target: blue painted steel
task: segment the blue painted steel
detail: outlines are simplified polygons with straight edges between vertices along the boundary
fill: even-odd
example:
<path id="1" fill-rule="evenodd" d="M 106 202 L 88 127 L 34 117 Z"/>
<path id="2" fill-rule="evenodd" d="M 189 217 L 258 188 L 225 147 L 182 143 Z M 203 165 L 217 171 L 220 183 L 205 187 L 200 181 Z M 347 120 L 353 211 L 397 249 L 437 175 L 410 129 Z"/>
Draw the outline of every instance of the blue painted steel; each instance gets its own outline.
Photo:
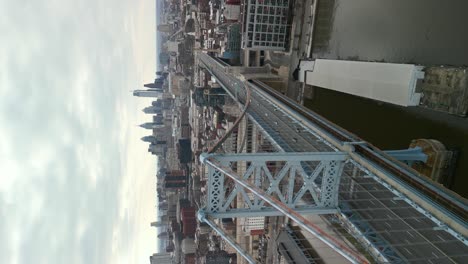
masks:
<path id="1" fill-rule="evenodd" d="M 262 107 L 257 100 L 263 96 L 262 92 L 254 91 L 253 105 L 252 109 L 248 112 L 249 116 L 271 140 L 274 145 L 276 144 L 280 150 L 288 152 L 298 151 L 301 147 L 300 142 L 291 146 L 291 137 L 295 133 L 291 133 L 287 139 L 277 131 L 275 125 L 279 125 L 271 122 L 270 117 L 265 117 L 266 113 L 260 110 L 256 110 L 257 107 Z M 219 80 L 221 85 L 227 92 L 241 103 L 245 103 L 245 91 L 241 88 L 245 86 L 245 82 L 240 81 L 237 77 L 226 74 L 226 65 L 211 58 L 206 55 L 200 57 L 201 63 L 205 65 L 209 72 Z M 399 262 L 401 258 L 395 249 L 386 240 L 381 238 L 378 232 L 372 231 L 373 226 L 377 223 L 370 223 L 358 218 L 357 212 L 354 212 L 352 221 L 349 221 L 361 232 L 362 236 L 371 241 L 373 246 L 389 261 Z M 389 155 L 394 154 L 396 159 L 405 160 L 421 160 L 428 159 L 416 151 L 402 152 L 390 152 Z M 381 179 L 378 179 L 368 171 L 364 169 L 368 175 L 367 177 L 373 179 L 391 193 L 398 193 L 397 196 L 402 196 L 397 191 L 387 184 L 384 184 Z M 424 215 L 436 224 L 441 221 L 435 221 L 433 216 L 423 210 L 417 205 L 410 201 L 408 203 L 408 197 L 403 200 L 407 202 L 409 207 L 412 207 Z M 304 120 L 297 120 L 297 112 L 291 109 L 291 113 L 285 113 L 286 117 L 295 121 L 288 124 L 292 127 L 296 124 L 309 122 Z M 447 229 L 449 233 L 464 242 L 465 238 L 452 230 Z M 304 170 L 308 174 L 312 173 L 312 169 L 306 162 L 302 166 Z M 401 172 L 413 175 L 409 169 L 401 166 Z M 454 203 L 463 205 L 465 204 L 453 197 Z M 317 133 L 323 133 L 319 128 L 311 128 Z M 414 175 L 414 179 L 419 182 L 424 180 Z M 451 198 L 449 194 L 442 192 L 440 193 L 445 197 Z M 406 183 L 400 183 L 403 187 L 411 189 Z M 282 104 L 272 99 L 271 105 L 278 104 Z M 341 142 L 342 145 L 356 141 L 351 139 L 350 142 Z M 372 148 L 364 146 L 368 151 L 373 152 Z M 324 135 L 325 138 L 333 139 L 335 137 Z M 432 184 L 426 184 L 431 188 L 437 188 Z M 340 134 L 345 132 L 334 129 Z M 366 166 L 375 166 L 378 170 L 378 166 L 370 165 L 366 163 Z M 316 181 L 321 181 L 322 179 L 318 177 Z M 453 221 L 460 221 L 456 217 Z M 395 166 L 400 166 L 398 163 L 394 163 Z M 359 211 L 359 208 L 350 210 Z M 419 192 L 415 191 L 415 193 L 421 196 Z M 302 127 L 307 130 L 307 125 Z M 402 181 L 395 180 L 398 184 Z M 425 196 L 421 199 L 428 200 Z M 403 223 L 407 223 L 402 219 L 400 219 Z M 390 207 L 384 210 L 391 210 Z M 380 151 L 380 156 L 384 156 Z M 375 153 L 378 157 L 379 152 Z M 299 141 L 304 139 L 298 138 Z M 330 149 L 334 149 L 332 145 Z M 401 251 L 401 247 L 397 250 Z"/>
<path id="2" fill-rule="evenodd" d="M 416 148 L 411 148 L 403 150 L 391 150 L 383 151 L 387 154 L 396 159 L 400 161 L 405 161 L 409 162 L 412 161 L 416 161 L 427 162 L 428 157 L 423 151 L 421 147 L 414 147 Z"/>

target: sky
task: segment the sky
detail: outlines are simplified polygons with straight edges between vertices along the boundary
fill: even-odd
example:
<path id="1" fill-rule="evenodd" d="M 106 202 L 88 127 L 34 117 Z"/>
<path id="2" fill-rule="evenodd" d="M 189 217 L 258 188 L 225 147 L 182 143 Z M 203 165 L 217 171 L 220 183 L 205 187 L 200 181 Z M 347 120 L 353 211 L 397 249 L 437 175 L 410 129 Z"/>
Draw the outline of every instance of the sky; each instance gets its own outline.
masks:
<path id="1" fill-rule="evenodd" d="M 0 0 L 0 263 L 100 263 L 149 263 L 149 257 L 156 249 L 156 230 L 149 225 L 155 218 L 155 178 L 156 158 L 147 152 L 147 144 L 138 139 L 149 133 L 136 126 L 152 119 L 140 112 L 151 100 L 131 96 L 130 90 L 137 89 L 144 83 L 154 80 L 155 62 L 155 0 Z"/>

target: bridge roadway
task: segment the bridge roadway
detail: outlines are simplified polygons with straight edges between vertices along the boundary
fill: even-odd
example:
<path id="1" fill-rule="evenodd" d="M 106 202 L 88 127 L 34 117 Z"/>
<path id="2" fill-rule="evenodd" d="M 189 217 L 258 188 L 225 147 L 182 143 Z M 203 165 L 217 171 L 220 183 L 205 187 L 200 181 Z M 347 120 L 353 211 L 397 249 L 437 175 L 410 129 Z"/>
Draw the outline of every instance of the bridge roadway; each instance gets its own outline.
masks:
<path id="1" fill-rule="evenodd" d="M 468 246 L 460 240 L 467 239 L 462 236 L 457 238 L 453 232 L 447 232 L 445 228 L 429 217 L 425 212 L 397 193 L 394 189 L 388 186 L 356 162 L 351 161 L 346 164 L 340 184 L 339 195 L 341 213 L 339 218 L 354 231 L 354 237 L 365 243 L 371 243 L 373 250 L 378 250 L 382 255 L 381 261 L 396 263 L 468 263 Z M 251 106 L 248 110 L 249 118 L 256 124 L 279 151 L 290 152 L 327 151 L 339 151 L 334 145 L 324 139 L 308 126 L 304 120 L 300 120 L 293 116 L 289 110 L 282 106 L 280 102 L 270 96 L 261 89 L 263 84 L 259 82 L 246 82 L 237 77 L 225 73 L 225 64 L 205 54 L 198 54 L 200 61 L 228 92 L 241 103 L 245 103 L 245 90 L 244 85 L 249 85 L 251 89 Z"/>

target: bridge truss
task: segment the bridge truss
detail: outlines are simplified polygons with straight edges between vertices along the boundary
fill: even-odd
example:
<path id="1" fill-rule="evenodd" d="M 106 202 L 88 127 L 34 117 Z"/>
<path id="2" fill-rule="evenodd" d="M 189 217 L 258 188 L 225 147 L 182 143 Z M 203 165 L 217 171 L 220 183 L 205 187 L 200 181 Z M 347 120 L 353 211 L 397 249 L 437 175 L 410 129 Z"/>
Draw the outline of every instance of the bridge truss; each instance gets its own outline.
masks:
<path id="1" fill-rule="evenodd" d="M 336 143 L 330 140 L 330 136 L 315 128 L 296 111 L 289 109 L 260 89 L 262 84 L 250 82 L 225 73 L 226 66 L 205 54 L 199 54 L 201 63 L 220 83 L 226 91 L 242 105 L 249 101 L 251 106 L 246 110 L 250 121 L 262 135 L 264 141 L 278 153 L 255 153 L 243 154 L 215 153 L 203 155 L 202 159 L 208 168 L 209 177 L 207 203 L 201 213 L 201 219 L 222 233 L 223 231 L 215 224 L 214 219 L 261 216 L 266 217 L 282 215 L 288 217 L 353 263 L 366 263 L 365 257 L 381 263 L 468 263 L 468 243 L 466 239 L 466 219 L 452 216 L 459 228 L 453 228 L 414 201 L 411 196 L 400 191 L 376 170 L 369 169 L 369 163 L 363 164 L 362 160 L 353 153 L 355 148 L 367 143 L 360 140 Z M 358 242 L 360 246 L 350 246 L 323 230 L 307 219 L 304 215 L 320 215 L 334 226 L 333 230 Z M 249 262 L 256 263 L 247 251 L 232 239 L 230 241 Z M 247 89 L 251 89 L 251 95 L 248 99 Z M 466 203 L 462 203 L 462 208 L 466 209 Z M 396 164 L 406 170 L 403 164 Z"/>

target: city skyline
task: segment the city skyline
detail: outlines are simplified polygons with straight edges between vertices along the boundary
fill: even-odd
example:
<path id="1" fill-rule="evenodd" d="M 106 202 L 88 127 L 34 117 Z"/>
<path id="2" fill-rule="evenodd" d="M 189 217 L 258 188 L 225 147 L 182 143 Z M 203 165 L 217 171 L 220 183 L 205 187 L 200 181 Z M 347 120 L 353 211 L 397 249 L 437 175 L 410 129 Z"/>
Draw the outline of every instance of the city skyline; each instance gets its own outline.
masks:
<path id="1" fill-rule="evenodd" d="M 462 33 L 468 1 L 441 6 L 436 0 L 417 0 L 413 3 L 364 0 L 354 4 L 344 0 L 322 1 L 177 1 L 169 0 L 35 1 L 25 4 L 0 0 L 0 28 L 6 37 L 0 44 L 0 145 L 0 263 L 142 263 L 158 264 L 301 263 L 443 263 L 467 263 L 467 180 L 468 164 L 464 155 L 468 150 L 468 78 L 465 47 L 468 39 Z M 432 10 L 442 14 L 434 18 Z"/>
<path id="2" fill-rule="evenodd" d="M 134 97 L 127 91 L 154 78 L 155 66 L 155 1 L 89 1 L 31 1 L 26 7 L 22 2 L 0 1 L 0 13 L 3 18 L 0 26 L 5 37 L 0 44 L 1 49 L 0 104 L 0 136 L 0 165 L 2 172 L 0 179 L 0 263 L 29 263 L 32 259 L 37 263 L 145 263 L 154 251 L 156 231 L 149 225 L 156 212 L 154 197 L 154 173 L 157 161 L 147 153 L 147 144 L 139 140 L 147 131 L 134 125 L 148 121 L 140 109 L 151 104 L 151 100 Z M 26 108 L 14 107 L 22 103 Z"/>

